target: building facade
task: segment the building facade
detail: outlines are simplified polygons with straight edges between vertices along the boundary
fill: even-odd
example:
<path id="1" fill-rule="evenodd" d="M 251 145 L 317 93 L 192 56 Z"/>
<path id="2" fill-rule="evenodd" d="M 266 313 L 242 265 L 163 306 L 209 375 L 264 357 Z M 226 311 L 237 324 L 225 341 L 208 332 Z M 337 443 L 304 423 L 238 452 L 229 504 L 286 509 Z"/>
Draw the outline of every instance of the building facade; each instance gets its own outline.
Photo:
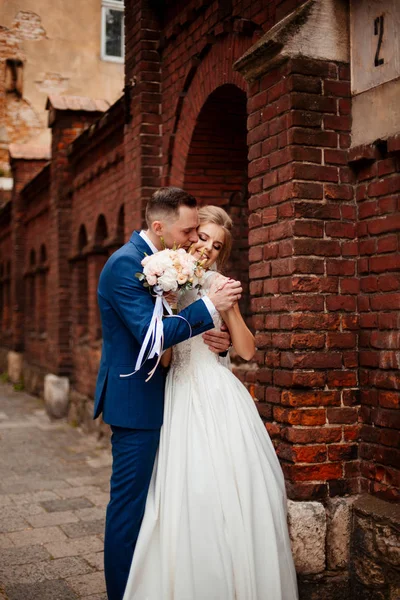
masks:
<path id="1" fill-rule="evenodd" d="M 50 146 L 50 131 L 47 126 L 46 100 L 49 94 L 84 95 L 114 103 L 123 93 L 123 78 L 124 42 L 123 29 L 124 9 L 122 0 L 91 0 L 87 2 L 52 2 L 48 0 L 24 0 L 20 2 L 9 0 L 1 4 L 0 11 L 0 178 L 9 177 L 8 146 L 13 143 L 21 144 L 32 143 L 42 146 Z M 10 187 L 3 179 L 3 187 Z"/>
<path id="2" fill-rule="evenodd" d="M 90 423 L 96 372 L 101 350 L 101 330 L 96 300 L 97 278 L 106 259 L 142 223 L 146 199 L 161 185 L 181 185 L 204 203 L 219 203 L 233 216 L 235 248 L 229 270 L 244 282 L 246 292 L 242 308 L 256 335 L 257 351 L 254 365 L 237 365 L 237 374 L 251 390 L 281 460 L 291 501 L 289 513 L 295 557 L 304 598 L 395 598 L 400 585 L 395 537 L 399 521 L 392 503 L 399 500 L 400 483 L 399 356 L 400 262 L 399 85 L 399 9 L 395 1 L 315 0 L 153 2 L 149 0 L 125 1 L 125 95 L 110 108 L 98 101 L 50 93 L 47 103 L 51 133 L 51 159 L 37 148 L 16 146 L 10 152 L 15 185 L 11 202 L 0 212 L 1 363 L 15 381 L 23 375 L 27 389 L 41 393 L 45 374 L 51 373 L 70 384 L 70 420 Z"/>

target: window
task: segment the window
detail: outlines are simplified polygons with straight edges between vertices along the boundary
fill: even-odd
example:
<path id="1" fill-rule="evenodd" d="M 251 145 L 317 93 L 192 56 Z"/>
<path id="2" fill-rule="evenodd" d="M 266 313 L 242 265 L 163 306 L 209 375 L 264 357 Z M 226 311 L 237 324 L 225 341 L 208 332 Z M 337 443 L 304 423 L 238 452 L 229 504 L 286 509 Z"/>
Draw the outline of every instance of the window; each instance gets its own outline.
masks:
<path id="1" fill-rule="evenodd" d="M 102 0 L 102 24 L 101 47 L 101 59 L 109 61 L 120 62 L 124 62 L 124 5 L 123 0 Z"/>
<path id="2" fill-rule="evenodd" d="M 7 59 L 6 62 L 5 87 L 7 93 L 13 93 L 22 98 L 23 84 L 23 64 L 21 60 L 17 59 Z"/>

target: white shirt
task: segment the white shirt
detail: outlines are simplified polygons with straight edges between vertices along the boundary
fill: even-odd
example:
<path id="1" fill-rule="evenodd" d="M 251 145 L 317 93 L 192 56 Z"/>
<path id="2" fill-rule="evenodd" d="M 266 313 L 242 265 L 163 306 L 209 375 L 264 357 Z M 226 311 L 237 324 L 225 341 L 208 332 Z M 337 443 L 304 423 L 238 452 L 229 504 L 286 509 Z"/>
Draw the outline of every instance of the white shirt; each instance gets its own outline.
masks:
<path id="1" fill-rule="evenodd" d="M 212 301 L 211 301 L 207 295 L 200 299 L 202 299 L 211 317 L 215 314 L 216 310 L 214 305 Z M 142 230 L 139 234 L 146 243 L 149 246 L 153 253 L 157 253 L 159 251 L 158 250 L 146 234 L 144 230 Z"/>

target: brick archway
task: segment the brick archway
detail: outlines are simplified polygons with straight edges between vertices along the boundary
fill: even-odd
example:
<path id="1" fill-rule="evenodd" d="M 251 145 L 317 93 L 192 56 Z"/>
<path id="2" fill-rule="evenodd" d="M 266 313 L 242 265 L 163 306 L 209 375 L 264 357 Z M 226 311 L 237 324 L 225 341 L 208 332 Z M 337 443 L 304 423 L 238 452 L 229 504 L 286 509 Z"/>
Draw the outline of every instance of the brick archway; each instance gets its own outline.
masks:
<path id="1" fill-rule="evenodd" d="M 169 180 L 170 185 L 179 185 L 197 197 L 200 204 L 217 204 L 223 206 L 234 220 L 234 246 L 230 263 L 227 267 L 228 274 L 241 280 L 245 291 L 242 301 L 241 309 L 251 326 L 249 287 L 248 234 L 248 216 L 247 190 L 248 176 L 247 115 L 247 83 L 231 69 L 234 62 L 246 49 L 249 40 L 228 35 L 213 46 L 198 67 L 184 99 L 176 128 Z M 238 368 L 237 373 L 241 379 L 250 382 L 251 372 Z"/>
<path id="2" fill-rule="evenodd" d="M 251 40 L 247 37 L 240 37 L 232 34 L 222 38 L 212 46 L 197 68 L 194 76 L 190 75 L 194 67 L 189 68 L 186 80 L 190 77 L 189 89 L 183 88 L 184 99 L 178 114 L 179 100 L 176 109 L 176 120 L 170 142 L 173 147 L 171 159 L 171 164 L 166 167 L 166 180 L 169 185 L 183 186 L 187 159 L 191 142 L 199 115 L 208 98 L 220 87 L 226 85 L 235 86 L 247 95 L 247 84 L 241 75 L 233 70 L 233 64 L 248 48 L 251 44 Z"/>
<path id="3" fill-rule="evenodd" d="M 212 204 L 222 206 L 230 214 L 234 224 L 233 234 L 234 242 L 231 258 L 227 268 L 227 273 L 243 282 L 245 292 L 242 301 L 241 309 L 244 315 L 250 318 L 248 287 L 249 276 L 248 245 L 247 173 L 248 168 L 247 153 L 247 131 L 246 94 L 235 85 L 225 84 L 210 94 L 198 115 L 188 150 L 183 182 L 184 189 L 193 194 L 198 200 L 200 205 Z"/>

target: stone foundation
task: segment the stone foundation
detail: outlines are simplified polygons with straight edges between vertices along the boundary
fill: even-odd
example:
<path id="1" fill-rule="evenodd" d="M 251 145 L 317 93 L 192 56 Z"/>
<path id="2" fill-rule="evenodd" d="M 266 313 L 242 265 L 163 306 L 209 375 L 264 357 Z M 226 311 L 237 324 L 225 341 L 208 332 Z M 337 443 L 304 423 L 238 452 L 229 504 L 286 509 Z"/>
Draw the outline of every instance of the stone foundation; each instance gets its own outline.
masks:
<path id="1" fill-rule="evenodd" d="M 400 596 L 400 506 L 388 503 L 373 496 L 366 495 L 357 499 L 353 506 L 350 571 L 352 584 L 352 600 L 398 600 Z"/>
<path id="2" fill-rule="evenodd" d="M 29 393 L 35 395 L 43 397 L 44 391 L 44 379 L 47 373 L 47 371 L 41 367 L 36 365 L 31 364 L 24 359 L 23 366 L 23 374 L 24 390 Z"/>
<path id="3" fill-rule="evenodd" d="M 288 501 L 288 521 L 292 547 L 299 584 L 300 600 L 350 600 L 350 586 L 348 566 L 351 530 L 351 510 L 355 497 L 329 499 L 325 506 L 318 502 L 302 502 Z"/>
<path id="4" fill-rule="evenodd" d="M 400 600 L 400 507 L 368 495 L 357 497 L 334 498 L 329 500 L 325 506 L 317 502 L 298 502 L 288 501 L 288 519 L 293 552 L 299 584 L 300 600 Z"/>
<path id="5" fill-rule="evenodd" d="M 20 383 L 23 378 L 23 357 L 22 353 L 17 352 L 13 351 L 9 351 L 7 355 L 7 368 L 8 376 L 9 380 L 13 383 Z"/>

